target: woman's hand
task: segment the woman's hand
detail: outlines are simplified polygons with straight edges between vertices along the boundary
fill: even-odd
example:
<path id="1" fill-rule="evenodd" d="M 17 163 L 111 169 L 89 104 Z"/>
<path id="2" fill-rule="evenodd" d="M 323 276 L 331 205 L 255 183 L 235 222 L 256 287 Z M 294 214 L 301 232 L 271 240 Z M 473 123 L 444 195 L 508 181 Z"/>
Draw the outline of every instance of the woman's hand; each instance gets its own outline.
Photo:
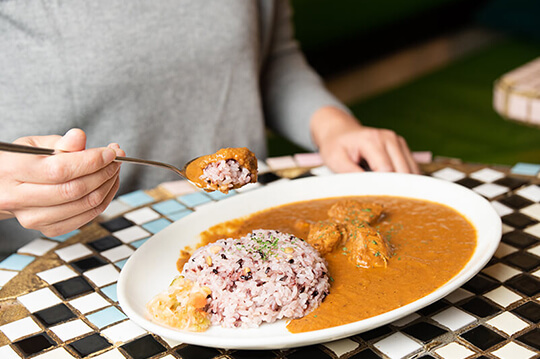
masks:
<path id="1" fill-rule="evenodd" d="M 0 152 L 0 218 L 15 217 L 23 227 L 40 231 L 45 235 L 51 237 L 67 233 L 78 228 L 92 220 L 105 210 L 118 190 L 120 164 L 113 161 L 117 155 L 121 157 L 124 153 L 117 144 L 112 144 L 105 148 L 86 149 L 86 135 L 82 130 L 72 129 L 63 136 L 37 136 L 21 138 L 13 142 L 25 145 L 53 148 L 58 152 L 52 156 L 41 156 Z"/>
<path id="2" fill-rule="evenodd" d="M 315 112 L 311 120 L 311 129 L 313 138 L 319 149 L 320 154 L 325 164 L 332 170 L 336 172 L 352 172 L 363 171 L 359 164 L 364 159 L 371 170 L 381 172 L 420 173 L 418 165 L 413 158 L 405 140 L 394 132 L 390 130 L 367 127 L 362 126 L 354 117 L 339 109 L 332 107 L 324 107 Z"/>

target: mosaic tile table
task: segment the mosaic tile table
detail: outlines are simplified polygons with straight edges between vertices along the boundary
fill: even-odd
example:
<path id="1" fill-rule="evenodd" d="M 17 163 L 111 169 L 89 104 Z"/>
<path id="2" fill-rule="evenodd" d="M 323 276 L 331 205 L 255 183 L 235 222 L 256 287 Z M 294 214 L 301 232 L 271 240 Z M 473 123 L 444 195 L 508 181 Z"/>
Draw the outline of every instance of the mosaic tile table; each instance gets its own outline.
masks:
<path id="1" fill-rule="evenodd" d="M 126 317 L 117 303 L 116 283 L 120 270 L 132 253 L 153 234 L 200 207 L 222 199 L 226 195 L 198 191 L 185 182 L 166 183 L 153 190 L 130 193 L 115 200 L 100 219 L 75 232 L 56 238 L 38 238 L 0 262 L 0 359 L 21 358 L 60 359 L 89 357 L 103 359 L 128 358 L 176 358 L 193 359 L 216 358 L 275 358 L 290 359 L 313 358 L 432 358 L 453 359 L 478 358 L 523 359 L 540 357 L 540 191 L 538 174 L 540 166 L 532 164 L 519 164 L 511 168 L 499 168 L 442 161 L 422 165 L 425 174 L 462 184 L 490 200 L 504 223 L 502 242 L 493 258 L 479 274 L 451 295 L 397 322 L 340 341 L 294 349 L 266 351 L 219 350 L 178 343 L 148 333 Z M 262 167 L 261 183 L 228 195 L 240 195 L 244 191 L 301 176 L 330 175 L 324 167 L 318 167 L 317 157 L 301 155 L 269 159 Z"/>

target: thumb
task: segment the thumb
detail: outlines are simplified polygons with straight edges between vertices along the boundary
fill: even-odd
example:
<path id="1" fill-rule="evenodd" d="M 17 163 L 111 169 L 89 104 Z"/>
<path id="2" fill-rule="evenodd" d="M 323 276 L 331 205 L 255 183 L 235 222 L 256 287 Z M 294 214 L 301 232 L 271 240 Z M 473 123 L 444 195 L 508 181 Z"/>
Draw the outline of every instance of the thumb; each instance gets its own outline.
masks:
<path id="1" fill-rule="evenodd" d="M 83 130 L 77 129 L 70 129 L 67 133 L 56 142 L 55 146 L 55 150 L 66 152 L 72 152 L 84 150 L 86 146 L 86 135 Z"/>

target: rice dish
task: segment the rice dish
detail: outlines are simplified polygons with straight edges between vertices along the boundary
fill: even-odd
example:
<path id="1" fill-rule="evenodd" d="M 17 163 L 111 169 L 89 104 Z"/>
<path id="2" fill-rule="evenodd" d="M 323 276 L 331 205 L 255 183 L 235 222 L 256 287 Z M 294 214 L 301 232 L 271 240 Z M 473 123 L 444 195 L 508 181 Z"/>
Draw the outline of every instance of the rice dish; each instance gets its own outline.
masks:
<path id="1" fill-rule="evenodd" d="M 234 188 L 239 188 L 253 181 L 253 175 L 249 169 L 240 165 L 239 162 L 234 159 L 229 159 L 225 160 L 221 160 L 209 163 L 203 170 L 203 174 L 199 177 L 201 181 L 205 183 L 207 188 L 213 190 L 218 190 L 225 193 Z"/>
<path id="2" fill-rule="evenodd" d="M 317 308 L 329 292 L 329 279 L 326 261 L 306 242 L 292 235 L 273 230 L 256 230 L 246 236 L 238 239 L 221 239 L 196 250 L 184 267 L 182 273 L 183 277 L 211 290 L 206 309 L 210 316 L 211 324 L 226 327 L 255 327 L 264 322 L 270 323 L 283 318 L 300 318 Z"/>

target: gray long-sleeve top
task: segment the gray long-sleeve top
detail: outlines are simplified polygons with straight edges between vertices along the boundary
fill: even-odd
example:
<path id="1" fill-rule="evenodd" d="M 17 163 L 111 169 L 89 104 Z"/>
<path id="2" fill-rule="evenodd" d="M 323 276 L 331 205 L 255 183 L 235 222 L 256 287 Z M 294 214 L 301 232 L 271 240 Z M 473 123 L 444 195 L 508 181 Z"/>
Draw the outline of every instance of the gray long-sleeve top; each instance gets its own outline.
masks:
<path id="1" fill-rule="evenodd" d="M 103 146 L 116 141 L 130 156 L 159 160 L 179 165 L 196 156 L 212 153 L 223 147 L 249 147 L 260 159 L 266 156 L 265 126 L 270 127 L 306 148 L 313 148 L 309 130 L 309 118 L 319 108 L 326 105 L 343 106 L 323 88 L 321 80 L 307 65 L 293 36 L 290 5 L 285 0 L 166 0 L 144 1 L 101 0 L 89 1 L 81 0 L 59 1 L 9 0 L 0 2 L 0 141 L 12 141 L 21 136 L 61 134 L 76 126 L 87 133 L 88 147 Z M 177 179 L 168 171 L 124 164 L 121 173 L 121 192 L 154 187 L 163 181 Z"/>

